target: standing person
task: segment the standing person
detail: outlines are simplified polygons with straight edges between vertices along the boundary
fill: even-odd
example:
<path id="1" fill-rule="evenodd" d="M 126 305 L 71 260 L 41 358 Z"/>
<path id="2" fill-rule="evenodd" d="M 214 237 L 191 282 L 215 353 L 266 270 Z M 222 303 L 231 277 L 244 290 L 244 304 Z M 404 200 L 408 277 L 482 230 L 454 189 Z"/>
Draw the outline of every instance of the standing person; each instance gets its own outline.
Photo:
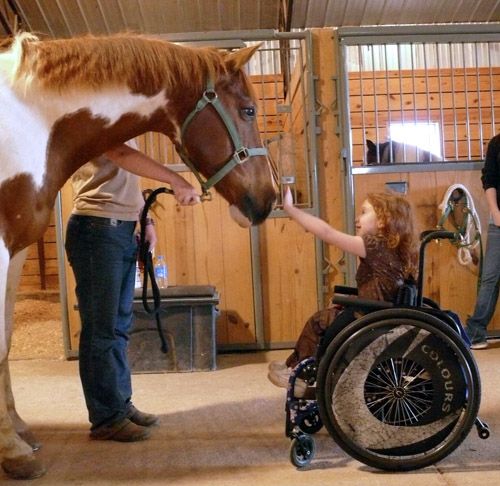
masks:
<path id="1" fill-rule="evenodd" d="M 79 348 L 79 371 L 91 426 L 90 439 L 130 442 L 146 439 L 150 434 L 149 428 L 158 422 L 158 416 L 139 411 L 132 402 L 131 374 L 127 358 L 128 333 L 132 323 L 137 247 L 135 228 L 144 202 L 139 184 L 139 175 L 161 181 L 171 185 L 178 203 L 189 206 L 200 201 L 195 189 L 179 175 L 128 145 L 122 145 L 111 150 L 82 166 L 72 177 L 74 204 L 67 226 L 66 251 L 76 279 L 76 291 L 81 322 L 81 330 Z M 150 219 L 146 229 L 146 238 L 152 248 L 156 241 L 154 226 Z"/>
<path id="2" fill-rule="evenodd" d="M 488 229 L 487 247 L 482 265 L 482 271 L 480 285 L 473 314 L 468 320 L 466 330 L 471 342 L 471 349 L 487 349 L 487 327 L 495 311 L 499 294 L 500 272 L 500 134 L 492 138 L 489 142 L 481 179 L 490 214 Z"/>
<path id="3" fill-rule="evenodd" d="M 418 255 L 411 207 L 407 200 L 399 195 L 386 193 L 370 193 L 362 204 L 360 214 L 356 219 L 356 236 L 335 229 L 324 221 L 295 207 L 288 188 L 284 196 L 283 207 L 287 214 L 305 229 L 323 241 L 360 258 L 360 263 L 357 270 L 356 279 L 359 298 L 393 301 L 396 297 L 398 290 L 406 279 L 417 278 Z M 336 305 L 317 312 L 307 321 L 292 353 L 285 362 L 270 362 L 268 378 L 276 386 L 287 387 L 291 370 L 301 361 L 309 357 L 315 356 L 319 342 L 326 329 L 343 309 Z M 305 390 L 305 383 L 297 378 L 295 388 L 296 395 Z"/>

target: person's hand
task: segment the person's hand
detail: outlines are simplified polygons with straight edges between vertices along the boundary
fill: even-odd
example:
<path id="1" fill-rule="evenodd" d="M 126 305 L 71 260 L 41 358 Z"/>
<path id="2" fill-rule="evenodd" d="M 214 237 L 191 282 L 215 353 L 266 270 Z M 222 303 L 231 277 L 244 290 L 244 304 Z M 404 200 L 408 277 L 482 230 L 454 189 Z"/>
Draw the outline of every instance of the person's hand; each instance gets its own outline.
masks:
<path id="1" fill-rule="evenodd" d="M 200 197 L 193 186 L 180 176 L 178 176 L 171 183 L 172 190 L 174 191 L 174 196 L 177 202 L 182 205 L 194 205 L 200 202 Z"/>
<path id="2" fill-rule="evenodd" d="M 289 186 L 287 186 L 285 190 L 285 192 L 283 196 L 283 210 L 288 211 L 289 209 L 294 207 L 293 201 L 293 197 Z"/>

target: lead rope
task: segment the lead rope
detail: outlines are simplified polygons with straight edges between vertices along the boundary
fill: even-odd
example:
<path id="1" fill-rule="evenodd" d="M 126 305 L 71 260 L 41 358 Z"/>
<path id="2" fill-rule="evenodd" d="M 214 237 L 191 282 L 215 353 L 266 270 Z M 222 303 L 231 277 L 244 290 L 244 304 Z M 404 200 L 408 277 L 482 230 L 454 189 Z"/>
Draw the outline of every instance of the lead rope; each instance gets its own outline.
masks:
<path id="1" fill-rule="evenodd" d="M 464 220 L 465 224 L 455 229 L 457 229 L 461 239 L 458 243 L 458 252 L 457 256 L 459 263 L 465 266 L 472 262 L 471 251 L 481 244 L 481 224 L 476 210 L 474 204 L 473 199 L 466 187 L 461 184 L 454 184 L 448 188 L 439 207 L 442 211 L 442 215 L 438 223 L 438 228 L 443 228 L 444 223 L 450 214 L 454 211 L 456 204 L 453 200 L 452 195 L 455 190 L 460 190 L 465 196 L 465 206 L 464 211 L 466 212 Z"/>
<path id="2" fill-rule="evenodd" d="M 483 257 L 483 248 L 481 236 L 481 224 L 472 196 L 466 187 L 461 184 L 454 184 L 448 188 L 439 207 L 442 212 L 437 228 L 444 229 L 444 224 L 449 215 L 453 213 L 457 203 L 453 201 L 452 193 L 456 190 L 461 191 L 465 197 L 464 211 L 466 212 L 463 225 L 457 228 L 460 240 L 456 241 L 455 246 L 458 246 L 457 258 L 460 264 L 466 266 L 472 262 L 472 251 L 479 245 L 478 282 L 477 286 L 479 290 L 482 273 Z"/>
<path id="3" fill-rule="evenodd" d="M 161 351 L 166 354 L 168 351 L 168 345 L 164 333 L 160 317 L 161 297 L 159 289 L 155 278 L 152 254 L 149 248 L 149 244 L 145 239 L 146 221 L 148 212 L 151 205 L 155 202 L 157 195 L 162 193 L 173 194 L 173 190 L 163 187 L 153 191 L 147 198 L 141 215 L 140 224 L 139 258 L 143 265 L 144 271 L 142 293 L 142 301 L 145 311 L 149 314 L 155 316 L 156 324 L 161 343 Z M 148 287 L 148 277 L 151 282 L 151 286 L 153 297 L 153 308 L 149 305 L 147 293 Z"/>

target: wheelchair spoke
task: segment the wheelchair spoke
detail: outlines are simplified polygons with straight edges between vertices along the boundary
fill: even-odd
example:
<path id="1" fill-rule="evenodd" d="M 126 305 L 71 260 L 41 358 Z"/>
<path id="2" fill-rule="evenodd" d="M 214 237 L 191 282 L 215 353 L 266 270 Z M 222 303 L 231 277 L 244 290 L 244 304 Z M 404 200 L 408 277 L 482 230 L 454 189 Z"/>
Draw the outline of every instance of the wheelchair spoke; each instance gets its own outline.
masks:
<path id="1" fill-rule="evenodd" d="M 426 370 L 416 362 L 402 357 L 400 358 L 390 358 L 378 364 L 370 371 L 365 382 L 365 398 L 368 409 L 380 421 L 393 425 L 406 425 L 418 423 L 419 419 L 427 413 L 432 405 L 433 393 L 432 381 L 428 379 Z"/>

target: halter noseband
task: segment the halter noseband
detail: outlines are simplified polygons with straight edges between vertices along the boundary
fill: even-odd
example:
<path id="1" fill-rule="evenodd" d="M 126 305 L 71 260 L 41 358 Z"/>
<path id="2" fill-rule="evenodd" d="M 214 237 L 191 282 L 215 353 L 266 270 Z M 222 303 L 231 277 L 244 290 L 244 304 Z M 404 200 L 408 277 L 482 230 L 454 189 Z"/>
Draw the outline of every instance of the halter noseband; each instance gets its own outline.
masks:
<path id="1" fill-rule="evenodd" d="M 245 163 L 251 156 L 267 156 L 267 149 L 263 147 L 248 148 L 243 145 L 237 130 L 231 118 L 227 113 L 215 92 L 213 80 L 208 79 L 206 88 L 194 109 L 190 113 L 186 118 L 181 128 L 181 149 L 179 153 L 183 161 L 195 175 L 201 186 L 202 190 L 202 200 L 211 199 L 209 189 L 219 182 L 222 179 L 236 166 Z M 184 150 L 184 135 L 187 128 L 197 114 L 209 105 L 211 105 L 217 112 L 225 126 L 230 137 L 235 150 L 231 158 L 213 175 L 208 180 L 204 180 Z"/>

